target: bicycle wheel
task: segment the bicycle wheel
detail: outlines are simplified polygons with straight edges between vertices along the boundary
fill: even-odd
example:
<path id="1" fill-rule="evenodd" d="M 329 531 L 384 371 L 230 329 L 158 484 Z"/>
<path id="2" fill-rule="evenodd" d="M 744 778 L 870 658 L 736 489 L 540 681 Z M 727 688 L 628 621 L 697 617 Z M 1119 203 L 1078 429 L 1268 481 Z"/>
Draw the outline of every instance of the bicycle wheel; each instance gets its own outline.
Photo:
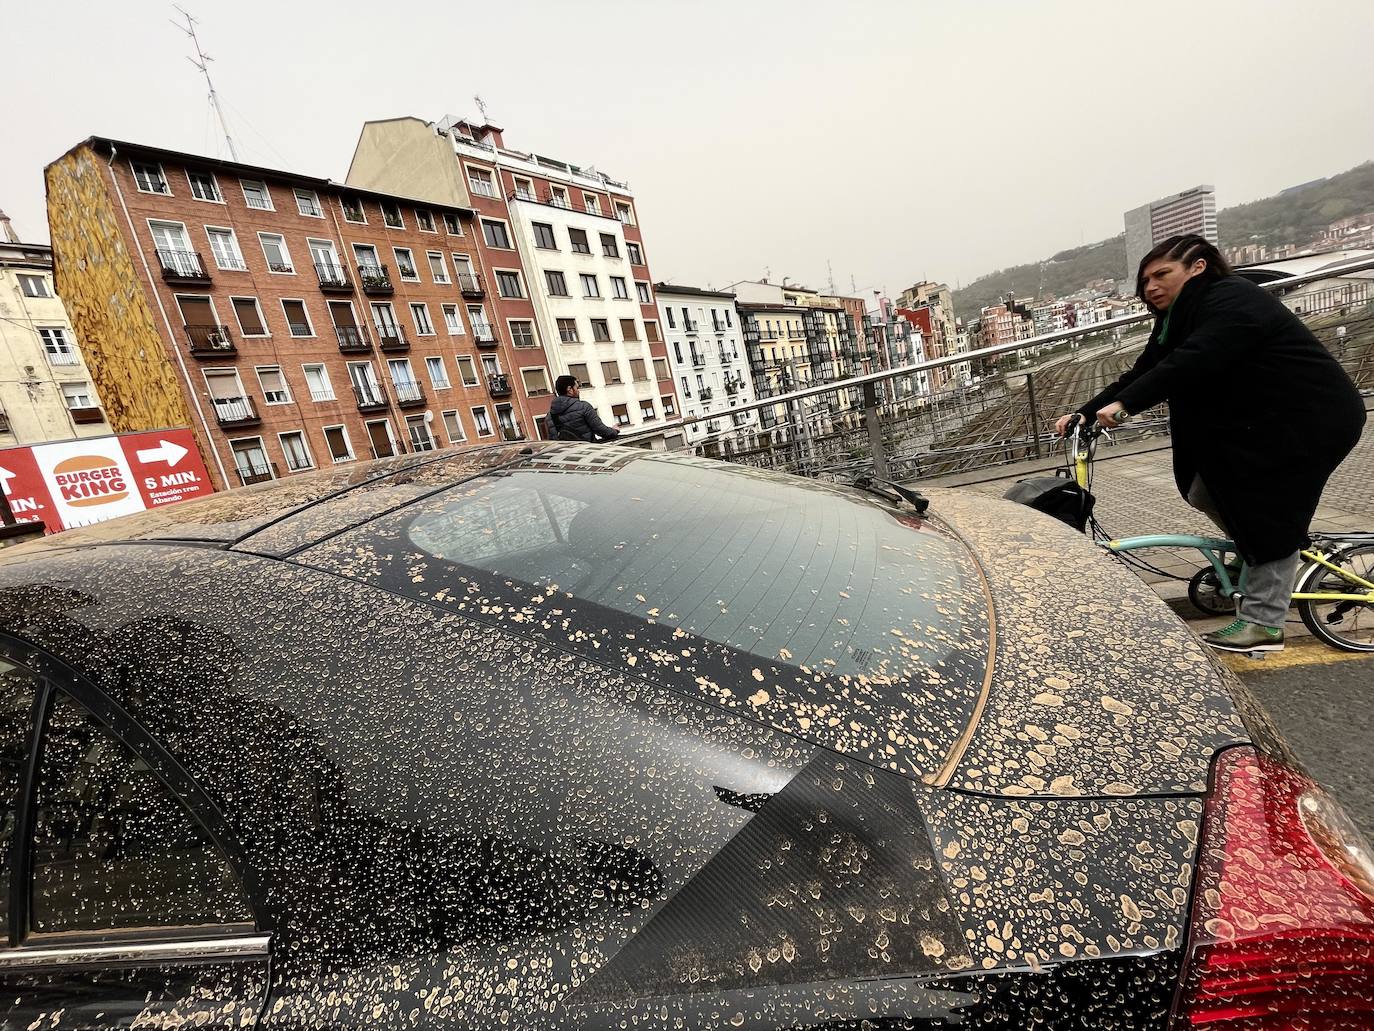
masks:
<path id="1" fill-rule="evenodd" d="M 1188 596 L 1191 603 L 1198 609 L 1206 614 L 1219 616 L 1234 615 L 1236 608 L 1235 599 L 1222 595 L 1222 587 L 1216 571 L 1209 565 L 1198 570 L 1188 582 Z"/>
<path id="2" fill-rule="evenodd" d="M 1374 652 L 1374 604 L 1365 602 L 1300 600 L 1297 605 L 1301 618 L 1313 635 L 1327 644 L 1338 649 L 1357 652 Z M 1321 565 L 1310 563 L 1299 580 L 1296 593 L 1360 593 L 1363 589 Z M 1342 549 L 1329 557 L 1332 563 L 1370 582 L 1374 582 L 1374 544 L 1361 544 Z"/>

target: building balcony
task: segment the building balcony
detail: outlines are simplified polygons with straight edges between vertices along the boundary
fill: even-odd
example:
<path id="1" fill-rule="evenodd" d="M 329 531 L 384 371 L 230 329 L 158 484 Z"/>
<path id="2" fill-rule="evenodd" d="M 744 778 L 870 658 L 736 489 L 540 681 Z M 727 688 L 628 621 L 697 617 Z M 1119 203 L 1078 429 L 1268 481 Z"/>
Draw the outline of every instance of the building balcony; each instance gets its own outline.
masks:
<path id="1" fill-rule="evenodd" d="M 277 467 L 275 463 L 268 463 L 264 464 L 254 463 L 247 466 L 237 468 L 236 471 L 243 486 L 269 481 L 277 478 Z"/>
<path id="2" fill-rule="evenodd" d="M 361 387 L 354 382 L 353 387 L 357 407 L 360 412 L 372 412 L 386 409 L 388 404 L 385 390 L 374 382 Z"/>
<path id="3" fill-rule="evenodd" d="M 167 283 L 177 285 L 210 285 L 211 278 L 198 252 L 192 251 L 157 248 L 156 252 L 161 268 L 162 276 Z"/>
<path id="4" fill-rule="evenodd" d="M 725 380 L 724 387 L 727 395 L 732 396 L 738 394 L 742 387 L 742 382 L 731 380 Z"/>
<path id="5" fill-rule="evenodd" d="M 371 351 L 371 343 L 364 330 L 360 327 L 335 326 L 340 353 L 366 353 Z"/>
<path id="6" fill-rule="evenodd" d="M 46 354 L 49 366 L 77 366 L 80 362 L 80 358 L 75 351 L 67 350 L 61 351 L 48 351 Z"/>
<path id="7" fill-rule="evenodd" d="M 702 401 L 707 401 L 712 399 L 713 395 L 713 388 L 705 387 L 700 390 L 699 396 Z"/>
<path id="8" fill-rule="evenodd" d="M 478 347 L 484 349 L 493 349 L 497 347 L 499 342 L 493 327 L 489 324 L 483 323 L 474 323 L 473 328 L 474 340 Z"/>
<path id="9" fill-rule="evenodd" d="M 409 351 L 410 343 L 403 328 L 398 325 L 383 327 L 377 327 L 376 331 L 379 350 L 385 353 L 404 353 Z"/>
<path id="10" fill-rule="evenodd" d="M 184 327 L 187 334 L 191 356 L 198 358 L 216 358 L 236 355 L 236 347 L 227 326 L 221 325 L 188 325 Z"/>
<path id="11" fill-rule="evenodd" d="M 502 439 L 507 442 L 516 442 L 525 440 L 526 436 L 519 427 L 501 426 Z"/>
<path id="12" fill-rule="evenodd" d="M 74 424 L 89 424 L 105 422 L 102 410 L 98 407 L 76 407 L 68 410 Z"/>
<path id="13" fill-rule="evenodd" d="M 508 378 L 505 374 L 498 373 L 487 375 L 488 394 L 494 398 L 503 398 L 511 395 L 511 389 Z"/>
<path id="14" fill-rule="evenodd" d="M 394 384 L 397 406 L 403 408 L 426 404 L 426 397 L 423 387 L 416 381 L 402 381 Z"/>
<path id="15" fill-rule="evenodd" d="M 723 334 L 727 331 L 727 327 L 722 323 L 713 323 L 712 330 L 715 334 Z"/>
<path id="16" fill-rule="evenodd" d="M 340 265 L 323 263 L 316 263 L 314 266 L 321 291 L 330 294 L 350 294 L 354 292 L 354 284 L 345 267 Z"/>
<path id="17" fill-rule="evenodd" d="M 261 421 L 252 398 L 248 396 L 227 398 L 213 398 L 212 404 L 217 422 L 222 428 L 236 428 L 253 425 Z"/>
<path id="18" fill-rule="evenodd" d="M 694 320 L 684 320 L 683 329 L 684 332 L 690 335 L 696 335 L 698 332 L 698 323 Z"/>
<path id="19" fill-rule="evenodd" d="M 696 368 L 703 368 L 706 364 L 706 355 L 693 352 L 690 357 L 692 366 Z"/>
<path id="20" fill-rule="evenodd" d="M 364 293 L 370 296 L 389 296 L 393 294 L 394 290 L 389 271 L 388 266 L 383 265 L 357 265 L 359 279 Z"/>
<path id="21" fill-rule="evenodd" d="M 469 273 L 458 273 L 457 278 L 460 291 L 463 297 L 471 299 L 481 299 L 486 295 L 481 282 L 476 275 Z"/>

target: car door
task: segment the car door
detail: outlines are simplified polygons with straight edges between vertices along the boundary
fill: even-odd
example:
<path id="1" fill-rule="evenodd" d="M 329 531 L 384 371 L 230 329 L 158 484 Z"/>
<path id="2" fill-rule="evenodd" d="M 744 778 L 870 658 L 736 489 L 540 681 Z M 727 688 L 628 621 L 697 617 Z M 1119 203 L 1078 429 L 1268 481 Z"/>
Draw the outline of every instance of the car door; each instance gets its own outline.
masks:
<path id="1" fill-rule="evenodd" d="M 209 802 L 164 752 L 91 690 L 65 678 L 53 679 L 0 655 L 0 904 L 8 926 L 0 951 L 0 1028 L 90 1029 L 138 1026 L 253 1027 L 267 994 L 270 936 L 259 931 L 239 873 L 227 857 L 223 831 L 207 828 L 218 821 Z"/>

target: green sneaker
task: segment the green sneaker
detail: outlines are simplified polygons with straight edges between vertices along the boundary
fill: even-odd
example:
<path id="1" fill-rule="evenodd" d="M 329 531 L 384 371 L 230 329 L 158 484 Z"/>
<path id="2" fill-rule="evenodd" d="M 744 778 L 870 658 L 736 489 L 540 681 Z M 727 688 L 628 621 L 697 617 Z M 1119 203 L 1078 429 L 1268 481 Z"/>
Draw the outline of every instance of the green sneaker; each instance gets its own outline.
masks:
<path id="1" fill-rule="evenodd" d="M 1223 651 L 1244 653 L 1280 651 L 1284 649 L 1284 631 L 1280 628 L 1271 628 L 1248 622 L 1237 618 L 1234 622 L 1216 631 L 1203 635 L 1202 640 L 1212 648 Z"/>

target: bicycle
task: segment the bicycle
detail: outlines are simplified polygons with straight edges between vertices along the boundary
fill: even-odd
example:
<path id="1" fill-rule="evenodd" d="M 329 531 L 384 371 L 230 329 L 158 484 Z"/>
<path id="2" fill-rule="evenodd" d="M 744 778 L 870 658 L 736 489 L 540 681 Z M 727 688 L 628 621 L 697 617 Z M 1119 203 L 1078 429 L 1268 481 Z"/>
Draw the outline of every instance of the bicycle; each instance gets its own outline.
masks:
<path id="1" fill-rule="evenodd" d="M 1301 550 L 1302 563 L 1297 574 L 1292 599 L 1304 624 L 1315 637 L 1335 649 L 1354 652 L 1374 652 L 1374 533 L 1356 532 L 1341 534 L 1310 534 L 1311 547 Z M 1125 564 L 1177 580 L 1183 580 L 1138 558 L 1132 553 L 1153 548 L 1195 549 L 1208 561 L 1188 581 L 1188 598 L 1196 608 L 1211 615 L 1233 615 L 1237 601 L 1243 597 L 1248 568 L 1231 539 L 1192 535 L 1147 535 L 1111 539 L 1092 516 L 1087 522 L 1094 540 Z M 1080 415 L 1070 424 L 1072 432 L 1065 437 L 1066 464 L 1071 463 L 1073 480 L 1083 491 L 1090 492 L 1097 442 L 1104 430 L 1095 424 L 1081 430 L 1084 421 Z"/>

